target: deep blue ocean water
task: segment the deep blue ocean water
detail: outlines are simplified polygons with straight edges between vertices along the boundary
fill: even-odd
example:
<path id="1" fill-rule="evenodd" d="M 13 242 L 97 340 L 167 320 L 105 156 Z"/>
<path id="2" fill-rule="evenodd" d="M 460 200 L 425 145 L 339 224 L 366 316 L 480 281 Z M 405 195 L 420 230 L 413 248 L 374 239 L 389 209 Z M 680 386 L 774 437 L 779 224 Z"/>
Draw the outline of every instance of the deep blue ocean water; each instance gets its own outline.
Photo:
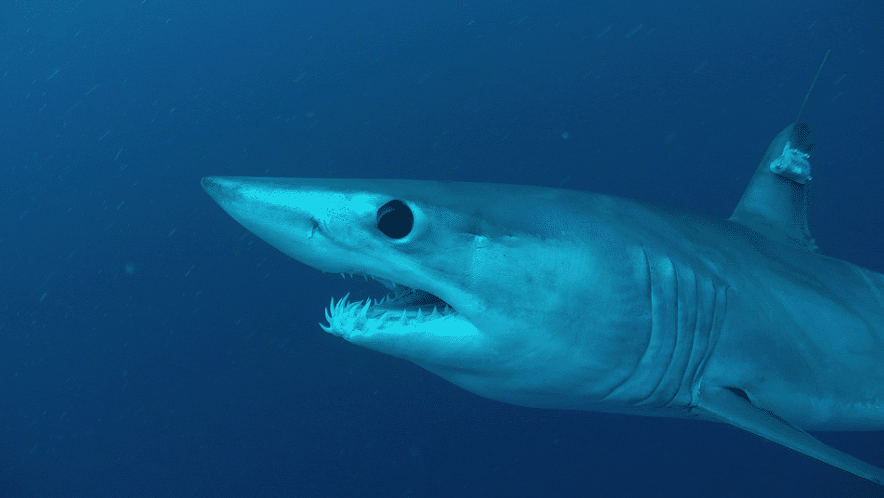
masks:
<path id="1" fill-rule="evenodd" d="M 323 333 L 317 325 L 331 296 L 377 292 L 372 285 L 326 276 L 289 259 L 236 224 L 198 186 L 204 175 L 412 178 L 528 184 L 604 192 L 658 202 L 718 217 L 729 216 L 767 145 L 795 116 L 826 49 L 834 51 L 803 114 L 819 138 L 814 157 L 812 227 L 821 251 L 884 272 L 881 188 L 884 182 L 884 4 L 878 1 L 473 1 L 410 0 L 344 1 L 3 0 L 0 13 L 0 497 L 191 497 L 374 496 L 384 497 L 637 496 L 647 497 L 881 496 L 881 488 L 730 427 L 701 422 L 521 408 L 479 398 L 401 360 L 358 348 Z M 884 467 L 884 432 L 819 434 L 821 440 Z"/>

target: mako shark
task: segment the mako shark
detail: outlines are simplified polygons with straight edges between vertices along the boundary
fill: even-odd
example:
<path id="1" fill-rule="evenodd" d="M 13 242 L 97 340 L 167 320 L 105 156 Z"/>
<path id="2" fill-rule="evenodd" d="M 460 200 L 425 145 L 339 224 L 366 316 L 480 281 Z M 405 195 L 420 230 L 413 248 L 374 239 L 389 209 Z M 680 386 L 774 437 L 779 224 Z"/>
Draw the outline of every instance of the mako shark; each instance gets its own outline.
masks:
<path id="1" fill-rule="evenodd" d="M 479 396 L 523 406 L 704 419 L 729 424 L 871 481 L 884 485 L 884 470 L 824 444 L 805 431 L 884 430 L 884 275 L 818 253 L 808 228 L 809 152 L 813 145 L 807 124 L 795 121 L 773 139 L 731 218 L 718 220 L 612 196 L 559 189 L 509 185 L 402 180 L 204 177 L 203 188 L 239 223 L 286 254 L 321 271 L 369 277 L 387 286 L 390 295 L 380 300 L 332 300 L 323 329 L 350 342 L 412 362 Z"/>

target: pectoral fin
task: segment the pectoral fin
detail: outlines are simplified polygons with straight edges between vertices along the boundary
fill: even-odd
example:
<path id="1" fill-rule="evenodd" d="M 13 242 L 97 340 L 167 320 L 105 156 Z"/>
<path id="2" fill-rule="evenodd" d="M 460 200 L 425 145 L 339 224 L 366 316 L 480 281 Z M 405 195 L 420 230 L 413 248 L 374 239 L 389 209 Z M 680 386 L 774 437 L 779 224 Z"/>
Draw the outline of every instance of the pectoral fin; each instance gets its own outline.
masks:
<path id="1" fill-rule="evenodd" d="M 827 445 L 800 429 L 772 413 L 753 405 L 744 392 L 738 389 L 721 387 L 702 387 L 699 392 L 699 402 L 697 408 L 706 416 L 739 428 L 771 441 L 792 449 L 805 455 L 884 486 L 884 469 L 876 467 Z"/>

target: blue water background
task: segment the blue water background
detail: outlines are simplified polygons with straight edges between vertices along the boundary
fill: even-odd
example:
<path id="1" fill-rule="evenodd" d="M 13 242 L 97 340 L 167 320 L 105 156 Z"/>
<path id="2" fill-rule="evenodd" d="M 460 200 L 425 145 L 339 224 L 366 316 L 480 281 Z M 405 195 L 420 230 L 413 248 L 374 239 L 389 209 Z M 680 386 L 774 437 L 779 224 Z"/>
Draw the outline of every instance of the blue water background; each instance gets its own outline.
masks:
<path id="1" fill-rule="evenodd" d="M 478 398 L 404 361 L 355 347 L 323 333 L 318 326 L 330 296 L 379 292 L 365 283 L 332 278 L 288 259 L 235 224 L 199 187 L 200 176 L 218 174 L 323 177 L 366 177 L 501 182 L 590 190 L 654 201 L 722 218 L 729 215 L 768 144 L 794 118 L 826 49 L 834 50 L 804 113 L 819 139 L 813 164 L 812 227 L 821 251 L 884 272 L 881 188 L 884 184 L 884 3 L 873 1 L 610 2 L 393 0 L 339 1 L 5 0 L 0 15 L 0 497 L 247 497 L 318 496 L 450 497 L 570 496 L 868 496 L 881 488 L 730 427 L 700 422 L 521 408 Z M 822 440 L 884 467 L 884 432 L 820 434 Z"/>

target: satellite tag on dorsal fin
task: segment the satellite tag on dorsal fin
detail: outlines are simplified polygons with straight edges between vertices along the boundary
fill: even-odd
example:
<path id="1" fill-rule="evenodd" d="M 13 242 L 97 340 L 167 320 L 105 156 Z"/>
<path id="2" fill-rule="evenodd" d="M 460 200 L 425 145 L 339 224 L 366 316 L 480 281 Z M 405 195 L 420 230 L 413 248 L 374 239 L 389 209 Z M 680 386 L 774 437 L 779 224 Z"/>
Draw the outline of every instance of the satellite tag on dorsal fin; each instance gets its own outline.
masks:
<path id="1" fill-rule="evenodd" d="M 813 251 L 816 245 L 810 233 L 808 222 L 809 200 L 809 183 L 811 179 L 810 154 L 816 142 L 809 126 L 800 120 L 809 97 L 830 54 L 830 49 L 826 54 L 810 87 L 795 121 L 778 134 L 769 146 L 730 220 L 744 225 L 771 239 Z"/>

